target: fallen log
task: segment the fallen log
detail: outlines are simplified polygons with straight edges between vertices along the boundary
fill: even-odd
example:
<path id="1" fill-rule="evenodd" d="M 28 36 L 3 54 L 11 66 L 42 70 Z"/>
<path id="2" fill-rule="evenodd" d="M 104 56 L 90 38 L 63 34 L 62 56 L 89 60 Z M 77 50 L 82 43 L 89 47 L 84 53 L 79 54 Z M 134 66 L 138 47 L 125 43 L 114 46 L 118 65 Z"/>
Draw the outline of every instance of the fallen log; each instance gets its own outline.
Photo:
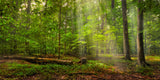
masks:
<path id="1" fill-rule="evenodd" d="M 20 60 L 24 60 L 31 63 L 40 64 L 53 64 L 54 63 L 64 65 L 71 65 L 74 63 L 72 61 L 68 60 L 62 60 L 50 58 L 44 58 L 30 57 L 16 56 L 5 56 L 2 58 L 7 59 L 13 59 Z"/>

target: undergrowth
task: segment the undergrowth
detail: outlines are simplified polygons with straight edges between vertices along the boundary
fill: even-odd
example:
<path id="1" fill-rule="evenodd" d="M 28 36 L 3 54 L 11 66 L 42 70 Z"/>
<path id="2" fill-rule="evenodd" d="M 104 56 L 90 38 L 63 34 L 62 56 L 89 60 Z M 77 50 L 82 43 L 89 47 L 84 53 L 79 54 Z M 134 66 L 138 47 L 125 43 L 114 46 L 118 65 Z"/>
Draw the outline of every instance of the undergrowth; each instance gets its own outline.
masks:
<path id="1" fill-rule="evenodd" d="M 141 73 L 139 74 L 145 75 L 152 76 L 153 74 L 154 69 L 151 67 L 137 67 L 136 70 L 136 72 Z"/>
<path id="2" fill-rule="evenodd" d="M 82 64 L 67 65 L 51 64 L 40 65 L 34 64 L 27 64 L 11 63 L 6 63 L 2 65 L 7 65 L 9 67 L 5 67 L 5 68 L 2 66 L 0 66 L 0 68 L 4 68 L 3 69 L 0 70 L 0 75 L 4 76 L 8 76 L 10 77 L 15 76 L 20 77 L 31 76 L 37 74 L 46 74 L 44 75 L 53 74 L 59 74 L 63 75 L 68 74 L 82 72 L 91 72 L 91 71 L 96 73 L 99 72 L 103 72 L 108 68 L 110 67 L 106 65 L 106 64 L 95 61 L 93 61 L 89 60 L 87 64 L 80 65 Z"/>

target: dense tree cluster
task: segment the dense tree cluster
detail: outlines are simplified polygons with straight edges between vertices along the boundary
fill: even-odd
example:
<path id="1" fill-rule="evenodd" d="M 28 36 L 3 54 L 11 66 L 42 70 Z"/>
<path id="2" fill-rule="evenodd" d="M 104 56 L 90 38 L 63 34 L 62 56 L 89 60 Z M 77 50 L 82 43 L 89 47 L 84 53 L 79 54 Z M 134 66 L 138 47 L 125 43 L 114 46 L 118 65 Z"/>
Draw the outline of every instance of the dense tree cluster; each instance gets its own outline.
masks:
<path id="1" fill-rule="evenodd" d="M 29 55 L 40 54 L 58 54 L 59 56 L 64 54 L 73 55 L 85 56 L 86 55 L 94 55 L 98 56 L 98 54 L 125 54 L 125 59 L 131 59 L 129 55 L 133 55 L 137 54 L 142 57 L 138 59 L 144 61 L 139 63 L 144 64 L 145 62 L 144 54 L 159 54 L 160 45 L 160 0 L 154 0 L 119 0 L 0 0 L 0 54 L 6 55 L 7 54 L 25 54 Z"/>

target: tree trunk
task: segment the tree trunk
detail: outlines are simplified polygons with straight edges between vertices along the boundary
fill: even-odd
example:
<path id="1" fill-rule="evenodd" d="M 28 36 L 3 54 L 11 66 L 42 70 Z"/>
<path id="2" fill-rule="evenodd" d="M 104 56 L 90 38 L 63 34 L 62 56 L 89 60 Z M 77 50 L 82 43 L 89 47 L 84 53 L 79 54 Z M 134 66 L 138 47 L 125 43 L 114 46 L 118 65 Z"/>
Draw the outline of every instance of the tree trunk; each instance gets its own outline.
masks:
<path id="1" fill-rule="evenodd" d="M 17 21 L 18 17 L 18 13 L 17 12 L 19 9 L 19 2 L 20 1 L 16 0 L 16 5 L 17 5 L 14 9 L 15 11 L 13 15 L 13 19 Z M 13 44 L 13 51 L 12 49 L 13 52 L 11 53 L 16 54 L 17 52 L 17 41 L 15 37 Z M 17 29 L 16 27 L 13 23 L 11 24 L 14 29 L 15 30 L 11 33 L 14 35 L 16 35 Z M 14 1 L 13 2 L 14 4 Z"/>
<path id="2" fill-rule="evenodd" d="M 31 0 L 28 0 L 27 4 L 28 4 L 27 8 L 26 9 L 28 17 L 27 18 L 27 23 L 26 30 L 30 29 L 29 28 L 30 20 L 29 15 L 30 17 L 31 7 Z M 25 42 L 26 48 L 26 54 L 27 52 L 30 56 L 31 55 L 30 52 L 29 45 L 29 41 L 27 41 Z M 27 33 L 26 37 L 28 38 L 29 36 Z"/>
<path id="3" fill-rule="evenodd" d="M 101 31 L 101 35 L 104 35 L 104 31 L 105 33 L 104 29 L 105 21 L 106 14 L 103 10 L 103 14 L 101 14 L 101 21 L 100 25 Z M 100 53 L 103 54 L 104 54 L 104 50 L 105 44 L 104 46 L 105 41 L 103 40 L 101 40 L 100 45 Z M 104 2 L 100 0 L 99 1 L 100 5 L 104 5 L 102 3 Z M 100 6 L 101 8 L 103 7 L 101 6 Z"/>
<path id="4" fill-rule="evenodd" d="M 76 0 L 73 0 L 73 9 L 72 22 L 71 21 L 72 27 L 72 33 L 75 33 L 77 29 L 76 25 L 75 21 L 76 23 L 76 8 L 77 10 L 76 4 Z"/>
<path id="5" fill-rule="evenodd" d="M 112 1 L 111 6 L 113 10 L 115 2 L 114 0 L 113 0 Z"/>
<path id="6" fill-rule="evenodd" d="M 122 5 L 123 19 L 123 48 L 125 56 L 125 59 L 130 60 L 131 60 L 130 56 L 129 45 L 128 32 L 128 28 L 127 15 L 126 13 L 127 9 L 126 5 L 127 6 L 126 4 L 126 0 L 122 0 Z"/>
<path id="7" fill-rule="evenodd" d="M 112 20 L 113 22 L 112 22 L 112 26 L 116 27 L 117 28 L 118 26 L 115 25 L 116 24 L 116 20 L 115 20 L 117 18 L 115 17 L 114 9 L 115 9 L 115 0 L 111 0 L 111 12 L 112 12 Z M 118 51 L 117 51 L 117 43 L 116 43 L 112 45 L 113 46 L 113 50 L 110 51 L 113 51 L 113 53 L 115 53 L 116 54 Z M 118 38 L 117 36 L 118 36 L 118 32 L 117 31 L 113 33 L 115 34 L 115 42 L 117 42 Z M 112 33 L 111 34 L 112 34 Z M 113 41 L 113 40 L 112 40 Z M 113 43 L 114 43 L 114 42 Z M 112 48 L 111 49 L 112 49 Z"/>
<path id="8" fill-rule="evenodd" d="M 147 38 L 146 40 L 147 35 L 145 31 L 145 52 L 147 55 L 147 40 L 146 42 Z"/>
<path id="9" fill-rule="evenodd" d="M 102 33 L 100 34 L 104 35 L 104 26 L 105 22 L 104 24 L 105 18 L 105 14 L 102 14 L 101 17 L 102 22 L 101 23 L 101 29 Z M 102 45 L 101 52 L 103 54 L 104 54 L 104 50 L 105 44 L 104 46 L 105 40 L 102 40 L 101 47 Z"/>
<path id="10" fill-rule="evenodd" d="M 67 32 L 67 27 L 68 23 L 67 25 L 68 17 L 67 19 L 68 13 L 67 15 L 68 8 L 68 4 L 67 6 L 65 12 L 65 25 L 64 23 L 65 29 L 65 37 L 68 37 L 66 36 Z M 67 48 L 66 50 L 67 42 L 65 39 L 64 46 L 64 53 L 62 54 L 66 54 Z M 67 5 L 68 3 L 68 1 L 69 0 L 67 0 Z"/>
<path id="11" fill-rule="evenodd" d="M 147 64 L 145 60 L 144 52 L 143 41 L 143 10 L 142 6 L 139 6 L 138 8 L 138 21 L 137 34 L 137 50 L 138 54 L 137 52 L 138 56 L 138 64 L 142 66 L 148 65 Z M 143 4 L 143 0 L 138 0 L 139 5 L 141 4 L 142 5 Z"/>
<path id="12" fill-rule="evenodd" d="M 47 54 L 47 38 L 45 34 L 44 37 L 45 35 L 44 47 L 44 54 Z M 49 0 L 46 0 L 45 5 L 45 10 L 47 10 L 48 4 L 47 6 L 47 1 Z M 47 33 L 46 31 L 45 33 Z"/>
<path id="13" fill-rule="evenodd" d="M 62 4 L 61 0 L 60 0 L 59 11 L 59 36 L 58 34 L 59 38 L 59 44 L 58 55 L 58 59 L 60 59 L 61 49 L 61 41 L 60 43 L 61 37 L 60 33 L 61 25 L 61 9 L 62 7 L 61 2 Z"/>
<path id="14" fill-rule="evenodd" d="M 66 38 L 67 30 L 67 12 L 66 10 L 65 17 L 65 36 Z M 66 54 L 66 45 L 67 41 L 65 41 L 64 46 L 64 54 Z"/>

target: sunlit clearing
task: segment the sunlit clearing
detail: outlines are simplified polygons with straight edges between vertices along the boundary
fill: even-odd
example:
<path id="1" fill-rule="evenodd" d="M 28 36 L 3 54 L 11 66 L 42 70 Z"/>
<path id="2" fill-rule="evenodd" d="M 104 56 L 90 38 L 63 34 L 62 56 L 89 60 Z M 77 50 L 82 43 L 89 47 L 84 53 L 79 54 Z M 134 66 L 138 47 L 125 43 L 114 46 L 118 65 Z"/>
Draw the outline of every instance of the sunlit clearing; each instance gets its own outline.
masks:
<path id="1" fill-rule="evenodd" d="M 98 58 L 96 59 L 102 59 L 103 56 L 100 55 L 114 55 L 111 57 L 113 57 L 119 54 L 117 53 L 122 53 L 121 49 L 120 47 L 116 47 L 118 46 L 116 38 L 117 39 L 116 35 L 112 29 L 115 29 L 115 26 L 110 24 L 107 24 L 107 19 L 106 21 L 107 16 L 105 15 L 104 14 L 105 11 L 107 11 L 107 7 L 105 10 L 102 10 L 101 6 L 103 2 L 92 0 L 87 0 L 83 1 L 79 0 L 80 1 L 77 1 L 77 19 L 77 23 L 79 38 L 79 54 L 80 54 L 82 58 L 82 56 L 86 56 L 86 54 L 89 54 L 96 55 L 94 56 Z M 94 9 L 96 10 L 93 10 Z"/>

